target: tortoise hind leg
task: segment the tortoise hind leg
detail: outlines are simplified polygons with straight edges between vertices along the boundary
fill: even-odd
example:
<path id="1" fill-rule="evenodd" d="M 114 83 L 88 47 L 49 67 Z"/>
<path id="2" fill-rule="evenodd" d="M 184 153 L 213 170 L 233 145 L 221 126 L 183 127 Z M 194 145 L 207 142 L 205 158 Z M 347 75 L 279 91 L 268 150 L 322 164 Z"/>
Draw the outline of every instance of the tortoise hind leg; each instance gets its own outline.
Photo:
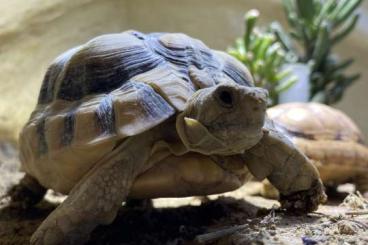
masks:
<path id="1" fill-rule="evenodd" d="M 18 184 L 9 189 L 6 196 L 10 197 L 10 206 L 18 208 L 27 209 L 35 205 L 41 201 L 46 193 L 47 189 L 40 185 L 38 181 L 34 178 L 28 174 L 25 175 Z"/>

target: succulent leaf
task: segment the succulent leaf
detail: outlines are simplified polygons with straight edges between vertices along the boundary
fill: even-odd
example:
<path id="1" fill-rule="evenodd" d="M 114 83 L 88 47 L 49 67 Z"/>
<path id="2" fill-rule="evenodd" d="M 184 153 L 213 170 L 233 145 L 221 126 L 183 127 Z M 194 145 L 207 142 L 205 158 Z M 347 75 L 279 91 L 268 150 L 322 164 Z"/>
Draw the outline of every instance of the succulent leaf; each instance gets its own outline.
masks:
<path id="1" fill-rule="evenodd" d="M 358 21 L 360 16 L 358 14 L 351 18 L 349 23 L 347 24 L 345 28 L 341 30 L 336 34 L 332 37 L 331 44 L 332 45 L 333 45 L 339 42 L 343 39 L 348 35 L 350 34 L 352 30 L 354 30 L 355 27 Z"/>
<path id="2" fill-rule="evenodd" d="M 325 21 L 325 23 L 322 23 L 322 24 L 317 37 L 317 41 L 316 42 L 314 51 L 312 55 L 314 58 L 313 57 L 314 63 L 315 61 L 314 67 L 318 67 L 326 56 L 326 55 L 329 51 L 330 48 L 329 43 L 329 39 L 328 35 L 329 33 L 328 29 L 328 25 Z"/>
<path id="3" fill-rule="evenodd" d="M 277 39 L 282 45 L 283 47 L 287 52 L 295 49 L 295 48 L 292 43 L 292 42 L 288 36 L 284 31 L 282 27 L 279 23 L 274 21 L 270 25 L 270 29 L 274 34 Z"/>
<path id="4" fill-rule="evenodd" d="M 275 91 L 278 93 L 280 93 L 286 91 L 294 85 L 298 80 L 299 79 L 295 76 L 293 76 L 288 79 L 282 82 L 275 87 Z M 290 73 L 289 74 L 290 76 Z"/>
<path id="5" fill-rule="evenodd" d="M 313 18 L 315 14 L 315 8 L 316 6 L 313 0 L 296 0 L 296 5 L 299 12 L 300 17 L 304 19 L 307 23 L 311 24 L 313 20 Z"/>
<path id="6" fill-rule="evenodd" d="M 245 26 L 244 43 L 245 49 L 248 49 L 249 47 L 251 33 L 252 33 L 259 16 L 259 11 L 255 9 L 252 9 L 246 13 L 244 17 L 245 19 Z"/>
<path id="7" fill-rule="evenodd" d="M 346 3 L 344 7 L 338 14 L 336 17 L 336 22 L 334 23 L 334 27 L 337 27 L 349 18 L 351 17 L 351 15 L 357 8 L 362 2 L 362 0 L 348 0 L 350 1 L 346 1 Z"/>

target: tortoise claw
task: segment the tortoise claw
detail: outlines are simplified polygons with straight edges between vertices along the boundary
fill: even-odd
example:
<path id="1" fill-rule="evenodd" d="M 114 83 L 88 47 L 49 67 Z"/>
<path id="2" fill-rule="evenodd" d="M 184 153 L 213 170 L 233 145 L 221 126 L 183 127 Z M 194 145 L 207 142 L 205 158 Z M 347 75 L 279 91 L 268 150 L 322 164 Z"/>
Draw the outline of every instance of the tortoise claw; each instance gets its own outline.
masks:
<path id="1" fill-rule="evenodd" d="M 280 195 L 280 201 L 282 208 L 286 209 L 288 213 L 299 214 L 308 213 L 317 210 L 319 204 L 324 204 L 327 200 L 327 196 L 324 191 L 324 187 L 321 181 L 322 180 L 318 180 L 310 189 L 296 192 L 290 195 Z"/>

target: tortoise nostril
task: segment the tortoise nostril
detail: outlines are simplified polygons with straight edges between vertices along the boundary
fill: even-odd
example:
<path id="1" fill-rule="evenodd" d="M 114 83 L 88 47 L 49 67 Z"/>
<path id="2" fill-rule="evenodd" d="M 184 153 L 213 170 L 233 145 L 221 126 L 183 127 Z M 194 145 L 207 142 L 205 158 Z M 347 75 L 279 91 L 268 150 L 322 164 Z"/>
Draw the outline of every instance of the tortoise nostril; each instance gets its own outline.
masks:
<path id="1" fill-rule="evenodd" d="M 231 107 L 233 104 L 233 98 L 231 92 L 230 92 L 226 90 L 222 90 L 221 92 L 220 90 L 218 97 L 219 95 L 219 98 L 223 105 L 225 105 L 227 107 Z"/>

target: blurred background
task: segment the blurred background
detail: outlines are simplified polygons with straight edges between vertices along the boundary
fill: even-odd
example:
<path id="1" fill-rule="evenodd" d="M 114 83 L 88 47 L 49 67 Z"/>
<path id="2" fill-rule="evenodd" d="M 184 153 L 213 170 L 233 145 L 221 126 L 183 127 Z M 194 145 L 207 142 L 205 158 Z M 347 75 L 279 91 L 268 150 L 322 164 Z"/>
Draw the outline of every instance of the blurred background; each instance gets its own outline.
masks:
<path id="1" fill-rule="evenodd" d="M 62 52 L 72 47 L 85 42 L 98 35 L 133 29 L 143 32 L 183 32 L 191 36 L 202 40 L 211 48 L 227 51 L 233 45 L 236 39 L 244 34 L 244 13 L 254 8 L 259 10 L 258 26 L 266 26 L 273 21 L 277 21 L 287 30 L 289 25 L 280 0 L 178 0 L 31 0 L 27 1 L 19 0 L 0 0 L 0 139 L 15 141 L 21 128 L 28 118 L 35 105 L 43 76 L 50 62 Z M 368 2 L 364 1 L 355 12 L 360 13 L 360 18 L 353 31 L 331 49 L 334 55 L 343 60 L 347 58 L 353 58 L 354 62 L 349 68 L 347 72 L 353 74 L 360 73 L 361 77 L 345 89 L 341 100 L 333 101 L 333 105 L 350 115 L 367 136 L 368 130 L 368 19 Z"/>

